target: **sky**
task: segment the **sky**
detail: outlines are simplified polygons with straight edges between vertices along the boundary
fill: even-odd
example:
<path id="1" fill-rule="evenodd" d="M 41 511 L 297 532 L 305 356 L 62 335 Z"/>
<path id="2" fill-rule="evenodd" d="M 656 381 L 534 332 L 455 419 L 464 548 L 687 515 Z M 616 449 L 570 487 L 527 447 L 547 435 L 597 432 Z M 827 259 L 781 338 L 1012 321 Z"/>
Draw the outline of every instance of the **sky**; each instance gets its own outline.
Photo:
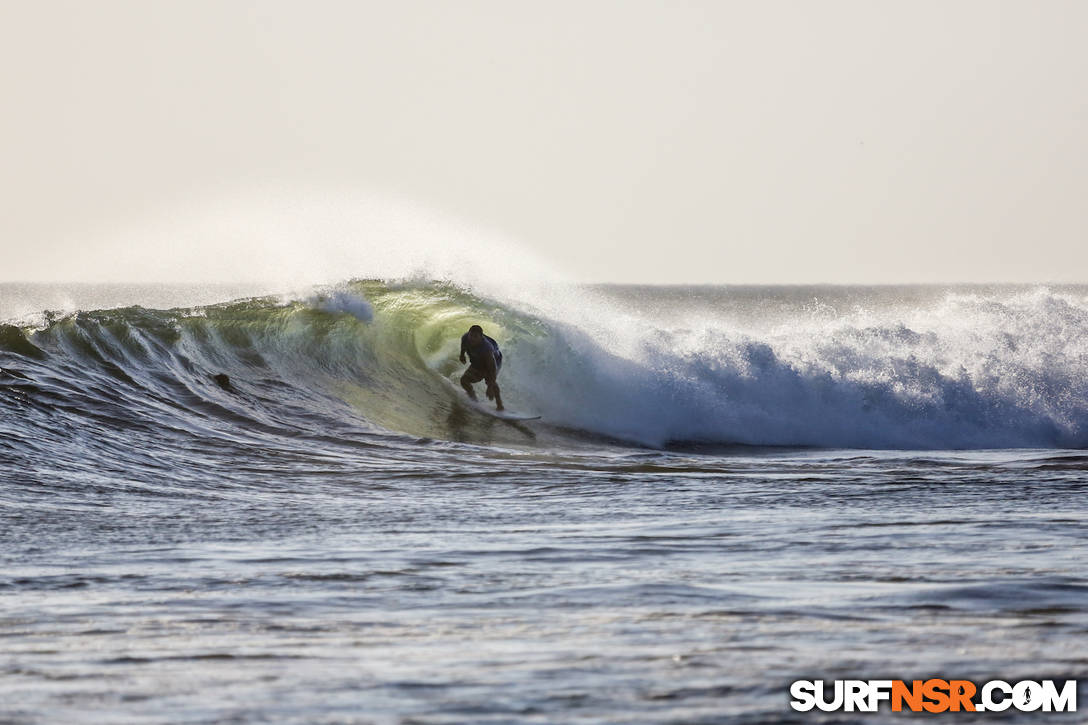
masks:
<path id="1" fill-rule="evenodd" d="M 243 279 L 263 274 L 256 258 L 303 266 L 307 255 L 326 260 L 319 274 L 371 276 L 366 260 L 396 248 L 426 219 L 429 245 L 445 245 L 440 219 L 449 221 L 451 249 L 476 265 L 502 267 L 504 255 L 530 254 L 579 281 L 652 283 L 740 283 L 1088 282 L 1088 2 L 943 0 L 794 2 L 482 1 L 433 2 L 162 0 L 73 2 L 0 0 L 0 254 L 0 281 L 178 281 Z M 503 244 L 474 247 L 473 231 Z M 330 227 L 340 236 L 331 247 L 320 235 Z M 273 243 L 261 236 L 299 234 Z"/>

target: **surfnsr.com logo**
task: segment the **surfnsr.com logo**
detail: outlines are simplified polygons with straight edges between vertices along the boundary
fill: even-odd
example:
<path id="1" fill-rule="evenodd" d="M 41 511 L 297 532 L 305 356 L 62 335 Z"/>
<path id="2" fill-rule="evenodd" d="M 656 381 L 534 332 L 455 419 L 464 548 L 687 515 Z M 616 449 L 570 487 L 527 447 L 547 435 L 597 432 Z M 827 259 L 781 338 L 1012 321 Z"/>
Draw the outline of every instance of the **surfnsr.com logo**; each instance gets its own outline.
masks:
<path id="1" fill-rule="evenodd" d="M 979 687 L 969 680 L 927 679 L 908 682 L 901 680 L 836 680 L 828 687 L 823 680 L 801 680 L 793 682 L 790 687 L 791 707 L 797 711 L 806 712 L 816 708 L 822 711 L 877 712 L 883 702 L 888 702 L 893 713 L 903 711 L 935 713 L 947 712 L 1003 712 L 1011 707 L 1023 712 L 1074 712 L 1077 708 L 1077 680 L 1066 680 L 1060 689 L 1052 680 L 1035 681 L 1025 680 L 1013 684 L 1000 680 L 992 680 Z"/>

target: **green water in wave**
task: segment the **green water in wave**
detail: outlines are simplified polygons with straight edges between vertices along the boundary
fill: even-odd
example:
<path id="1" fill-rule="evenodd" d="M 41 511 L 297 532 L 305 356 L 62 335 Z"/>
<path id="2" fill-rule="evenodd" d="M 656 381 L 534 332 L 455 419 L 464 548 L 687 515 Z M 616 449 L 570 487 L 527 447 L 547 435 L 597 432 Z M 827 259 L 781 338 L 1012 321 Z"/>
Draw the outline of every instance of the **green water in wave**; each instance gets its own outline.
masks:
<path id="1" fill-rule="evenodd" d="M 274 380 L 283 385 L 283 399 L 299 399 L 308 394 L 328 394 L 347 404 L 362 418 L 388 431 L 423 437 L 487 442 L 528 440 L 528 431 L 495 422 L 465 404 L 464 394 L 454 387 L 463 367 L 458 358 L 460 337 L 471 324 L 481 324 L 501 345 L 506 356 L 501 381 L 508 406 L 520 397 L 508 371 L 518 365 L 518 342 L 549 335 L 544 322 L 446 283 L 395 284 L 377 281 L 353 281 L 301 299 L 258 297 L 191 308 L 153 310 L 137 306 L 48 316 L 40 328 L 5 326 L 0 330 L 0 350 L 107 369 L 113 376 L 131 383 L 135 368 L 193 378 L 203 384 L 213 374 L 226 373 L 240 395 L 247 395 L 253 382 Z"/>

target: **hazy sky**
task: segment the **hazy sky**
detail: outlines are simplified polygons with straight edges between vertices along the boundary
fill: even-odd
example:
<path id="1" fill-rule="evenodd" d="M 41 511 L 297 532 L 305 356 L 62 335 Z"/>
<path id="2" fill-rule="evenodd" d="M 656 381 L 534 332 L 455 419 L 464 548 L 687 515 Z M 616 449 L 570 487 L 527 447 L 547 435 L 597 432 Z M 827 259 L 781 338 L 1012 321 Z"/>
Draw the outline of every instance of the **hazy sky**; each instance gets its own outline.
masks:
<path id="1" fill-rule="evenodd" d="M 0 0 L 0 194 L 0 280 L 141 277 L 138 266 L 110 265 L 131 252 L 169 256 L 177 245 L 168 234 L 101 246 L 102 239 L 138 220 L 183 225 L 196 200 L 227 200 L 271 185 L 310 196 L 348 191 L 389 196 L 497 232 L 585 281 L 736 282 L 1088 281 L 1088 2 L 1023 1 L 783 2 L 554 2 L 312 2 L 150 1 L 32 2 Z M 344 262 L 343 276 L 366 275 L 368 270 Z"/>

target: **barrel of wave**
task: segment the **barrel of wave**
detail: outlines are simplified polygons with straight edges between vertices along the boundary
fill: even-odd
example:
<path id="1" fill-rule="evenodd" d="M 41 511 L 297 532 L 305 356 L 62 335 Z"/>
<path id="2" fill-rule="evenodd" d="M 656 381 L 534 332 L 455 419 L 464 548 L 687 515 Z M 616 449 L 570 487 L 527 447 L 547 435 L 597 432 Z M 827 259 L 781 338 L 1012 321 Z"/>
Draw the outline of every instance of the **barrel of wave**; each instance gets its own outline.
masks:
<path id="1" fill-rule="evenodd" d="M 493 439 L 497 432 L 459 402 L 460 393 L 451 387 L 464 367 L 458 360 L 461 336 L 471 324 L 481 324 L 509 355 L 516 349 L 518 339 L 535 333 L 540 323 L 497 303 L 477 297 L 456 285 L 434 282 L 394 284 L 377 281 L 357 281 L 347 286 L 352 296 L 369 304 L 373 319 L 356 326 L 369 353 L 366 367 L 356 375 L 338 382 L 336 392 L 371 421 L 387 429 L 416 436 L 461 440 Z M 517 388 L 506 375 L 503 382 L 507 395 L 517 396 Z M 346 311 L 329 310 L 330 314 L 350 314 Z"/>

